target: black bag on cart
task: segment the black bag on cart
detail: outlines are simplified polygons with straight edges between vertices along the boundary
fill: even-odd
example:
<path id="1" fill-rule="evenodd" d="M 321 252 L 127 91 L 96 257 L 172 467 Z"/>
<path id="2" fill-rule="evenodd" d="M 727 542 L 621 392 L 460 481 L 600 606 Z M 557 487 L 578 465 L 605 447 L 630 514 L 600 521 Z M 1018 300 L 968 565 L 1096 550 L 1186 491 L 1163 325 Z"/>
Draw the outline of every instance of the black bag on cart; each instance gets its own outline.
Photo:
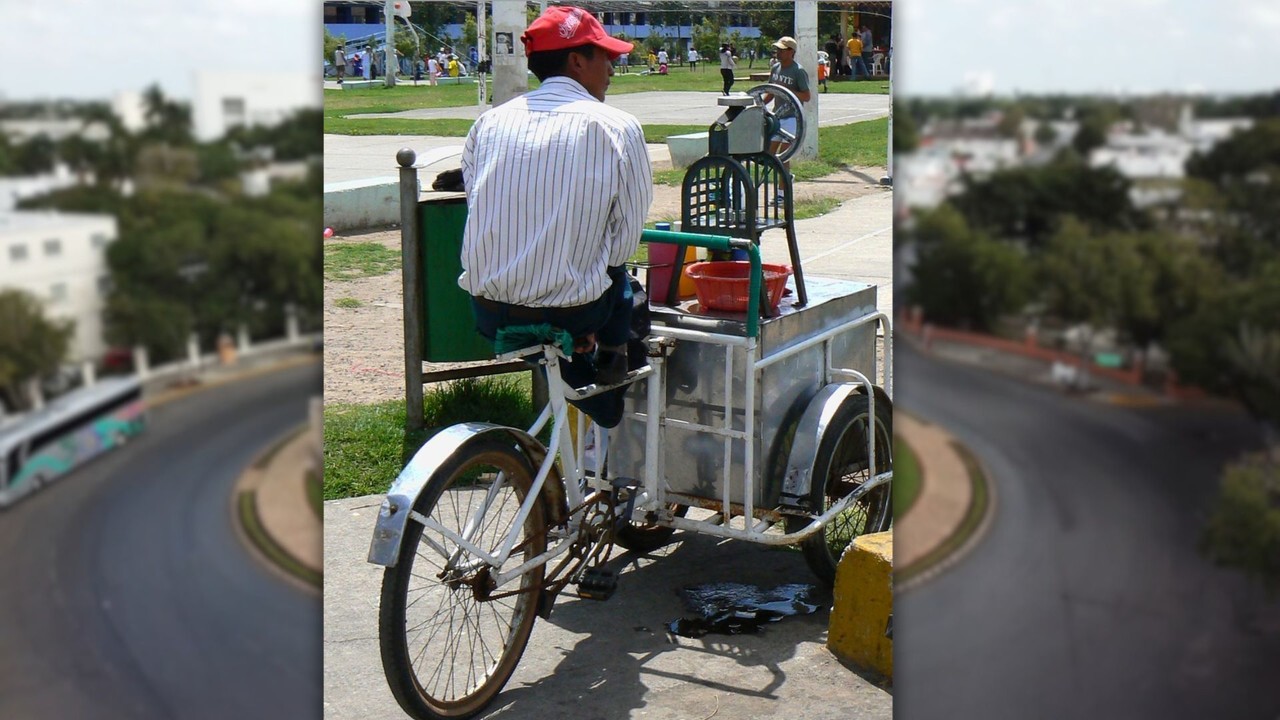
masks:
<path id="1" fill-rule="evenodd" d="M 647 365 L 647 349 L 645 341 L 651 331 L 651 318 L 647 294 L 642 284 L 636 277 L 628 275 L 628 280 L 631 288 L 633 305 L 631 320 L 631 328 L 627 345 L 628 363 L 628 370 L 634 370 Z"/>

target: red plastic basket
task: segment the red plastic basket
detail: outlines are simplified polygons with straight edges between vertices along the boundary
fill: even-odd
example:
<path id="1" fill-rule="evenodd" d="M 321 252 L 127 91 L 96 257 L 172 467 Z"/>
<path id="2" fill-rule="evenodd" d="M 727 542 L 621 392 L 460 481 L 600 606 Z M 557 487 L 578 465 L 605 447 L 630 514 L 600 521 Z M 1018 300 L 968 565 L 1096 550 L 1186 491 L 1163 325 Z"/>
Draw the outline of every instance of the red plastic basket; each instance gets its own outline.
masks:
<path id="1" fill-rule="evenodd" d="M 698 302 L 703 309 L 732 312 L 747 312 L 751 264 L 744 261 L 708 261 L 688 265 L 686 273 L 694 282 Z M 779 303 L 792 269 L 784 264 L 762 264 L 765 285 L 771 308 L 775 308 Z"/>

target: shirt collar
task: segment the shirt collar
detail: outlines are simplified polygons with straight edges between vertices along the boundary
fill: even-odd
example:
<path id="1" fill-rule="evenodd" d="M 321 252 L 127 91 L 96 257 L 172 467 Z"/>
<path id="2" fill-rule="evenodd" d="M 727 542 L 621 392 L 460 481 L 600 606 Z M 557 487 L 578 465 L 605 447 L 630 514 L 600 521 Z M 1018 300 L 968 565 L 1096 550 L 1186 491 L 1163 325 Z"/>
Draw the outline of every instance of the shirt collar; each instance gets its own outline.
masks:
<path id="1" fill-rule="evenodd" d="M 584 99 L 589 99 L 598 102 L 600 101 L 593 96 L 577 81 L 566 76 L 555 76 L 549 78 L 542 82 L 539 89 L 545 89 L 549 91 L 567 91 L 580 96 Z"/>

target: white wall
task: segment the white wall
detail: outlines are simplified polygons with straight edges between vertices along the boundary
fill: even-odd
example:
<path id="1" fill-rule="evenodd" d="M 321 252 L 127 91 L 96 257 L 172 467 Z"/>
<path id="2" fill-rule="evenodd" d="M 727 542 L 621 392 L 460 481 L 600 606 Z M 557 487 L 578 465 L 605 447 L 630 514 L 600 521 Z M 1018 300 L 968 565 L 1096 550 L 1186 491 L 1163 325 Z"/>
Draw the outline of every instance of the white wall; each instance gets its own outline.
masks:
<path id="1" fill-rule="evenodd" d="M 100 359 L 106 348 L 102 335 L 102 314 L 106 299 L 100 281 L 109 275 L 105 258 L 105 247 L 117 238 L 117 224 L 114 216 L 34 211 L 0 212 L 0 288 L 18 288 L 28 291 L 45 303 L 47 317 L 76 321 L 68 362 Z M 55 256 L 46 253 L 45 242 L 59 240 L 60 250 Z M 17 259 L 12 252 L 15 247 L 25 247 L 25 258 Z M 62 297 L 54 299 L 55 287 L 61 287 Z"/>
<path id="2" fill-rule="evenodd" d="M 305 74 L 284 74 L 280 73 L 244 74 L 201 72 L 196 75 L 195 92 L 193 100 L 193 121 L 196 138 L 201 141 L 210 141 L 221 137 L 231 128 L 239 124 L 258 125 L 274 125 L 301 108 L 321 106 L 322 83 L 319 76 L 311 77 Z M 229 112 L 228 101 L 243 108 L 242 112 Z"/>

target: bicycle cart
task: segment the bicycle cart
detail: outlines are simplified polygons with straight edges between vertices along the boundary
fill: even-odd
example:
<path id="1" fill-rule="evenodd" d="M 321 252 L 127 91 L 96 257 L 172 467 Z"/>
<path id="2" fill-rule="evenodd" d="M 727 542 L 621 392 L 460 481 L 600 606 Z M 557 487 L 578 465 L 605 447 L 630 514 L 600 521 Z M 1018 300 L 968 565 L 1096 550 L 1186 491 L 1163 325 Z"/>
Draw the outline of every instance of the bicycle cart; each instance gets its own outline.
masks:
<path id="1" fill-rule="evenodd" d="M 607 563 L 615 544 L 637 551 L 654 550 L 677 529 L 769 545 L 800 545 L 810 566 L 823 581 L 832 583 L 841 552 L 858 535 L 890 529 L 891 519 L 891 335 L 889 318 L 877 310 L 874 285 L 813 277 L 774 308 L 765 308 L 759 244 L 751 237 L 645 230 L 643 241 L 700 247 L 719 253 L 745 252 L 751 269 L 745 313 L 710 312 L 688 301 L 652 307 L 652 332 L 646 341 L 647 363 L 617 386 L 566 388 L 557 369 L 565 350 L 553 341 L 501 356 L 502 360 L 529 359 L 545 366 L 550 400 L 531 429 L 475 422 L 448 427 L 431 438 L 400 473 L 380 508 L 368 560 L 384 567 L 379 624 L 383 666 L 391 689 L 402 708 L 415 718 L 466 718 L 478 713 L 499 694 L 518 664 L 537 616 L 547 617 L 558 594 L 572 584 L 580 596 L 603 601 L 615 591 L 619 576 Z M 571 423 L 568 401 L 626 386 L 624 421 L 607 436 L 581 416 Z M 877 344 L 882 335 L 884 363 L 877 361 Z"/>

